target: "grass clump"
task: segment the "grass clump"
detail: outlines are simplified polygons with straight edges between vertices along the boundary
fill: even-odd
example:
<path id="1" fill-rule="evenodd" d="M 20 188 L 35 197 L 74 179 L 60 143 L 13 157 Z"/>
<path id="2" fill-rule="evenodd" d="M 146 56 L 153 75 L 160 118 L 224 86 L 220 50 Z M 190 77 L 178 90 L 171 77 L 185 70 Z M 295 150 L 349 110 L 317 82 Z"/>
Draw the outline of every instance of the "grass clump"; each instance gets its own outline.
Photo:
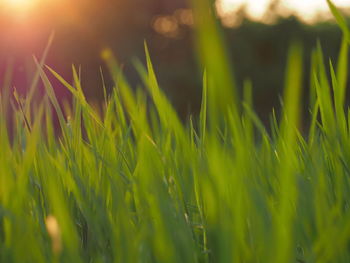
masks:
<path id="1" fill-rule="evenodd" d="M 73 67 L 73 84 L 68 83 L 52 69 L 37 61 L 37 72 L 31 89 L 25 98 L 15 93 L 15 102 L 9 100 L 9 81 L 5 82 L 1 95 L 0 133 L 0 262 L 277 262 L 350 262 L 350 218 L 349 200 L 350 188 L 350 115 L 344 104 L 347 79 L 349 32 L 341 16 L 330 1 L 330 6 L 344 32 L 344 38 L 336 70 L 330 62 L 330 82 L 320 46 L 313 52 L 311 97 L 309 107 L 312 120 L 307 134 L 299 132 L 303 69 L 301 44 L 291 44 L 287 66 L 282 118 L 278 120 L 272 115 L 271 133 L 267 131 L 254 112 L 252 104 L 252 86 L 249 81 L 245 82 L 243 103 L 238 99 L 220 35 L 214 20 L 206 18 L 208 8 L 200 0 L 193 2 L 199 18 L 198 44 L 202 60 L 207 69 L 203 79 L 202 109 L 198 119 L 191 119 L 185 124 L 180 121 L 175 111 L 159 87 L 147 48 L 146 53 L 146 67 L 136 62 L 136 67 L 151 99 L 147 100 L 144 91 L 131 89 L 109 50 L 105 51 L 103 56 L 117 85 L 106 99 L 102 116 L 88 104 L 82 91 L 79 71 Z M 48 75 L 54 75 L 73 95 L 73 103 L 68 116 L 59 104 Z M 35 86 L 40 77 L 47 92 L 38 103 L 35 99 Z M 8 110 L 11 101 L 13 108 L 13 130 L 9 133 Z M 53 112 L 58 116 L 60 136 L 55 135 Z M 205 38 L 207 28 L 214 38 Z"/>

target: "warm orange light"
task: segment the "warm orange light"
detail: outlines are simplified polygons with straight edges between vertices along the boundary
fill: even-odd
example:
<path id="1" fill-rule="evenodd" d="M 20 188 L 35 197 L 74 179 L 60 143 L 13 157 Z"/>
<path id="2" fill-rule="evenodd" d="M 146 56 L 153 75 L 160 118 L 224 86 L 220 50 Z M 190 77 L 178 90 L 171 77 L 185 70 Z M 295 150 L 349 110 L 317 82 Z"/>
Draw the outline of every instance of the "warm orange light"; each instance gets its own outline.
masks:
<path id="1" fill-rule="evenodd" d="M 7 7 L 13 8 L 17 10 L 25 10 L 33 6 L 34 3 L 38 1 L 36 0 L 4 0 L 5 4 L 9 6 Z"/>

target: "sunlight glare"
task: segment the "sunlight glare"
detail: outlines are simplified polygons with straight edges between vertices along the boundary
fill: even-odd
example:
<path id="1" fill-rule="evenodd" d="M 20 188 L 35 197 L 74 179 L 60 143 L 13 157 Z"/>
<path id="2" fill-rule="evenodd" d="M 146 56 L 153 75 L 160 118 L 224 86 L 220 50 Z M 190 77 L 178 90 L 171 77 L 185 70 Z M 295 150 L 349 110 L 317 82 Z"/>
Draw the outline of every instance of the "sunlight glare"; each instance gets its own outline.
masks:
<path id="1" fill-rule="evenodd" d="M 249 17 L 255 20 L 261 20 L 272 0 L 217 0 L 217 9 L 220 16 L 223 17 L 231 16 L 244 5 L 246 6 L 246 10 Z M 281 0 L 279 3 L 281 10 L 288 10 L 294 13 L 299 16 L 302 20 L 307 21 L 312 21 L 316 18 L 318 14 L 324 14 L 329 13 L 328 6 L 326 0 Z M 334 4 L 341 8 L 350 8 L 350 0 L 333 0 Z"/>
<path id="2" fill-rule="evenodd" d="M 25 10 L 31 7 L 37 0 L 4 0 L 5 4 L 9 7 L 18 10 Z"/>

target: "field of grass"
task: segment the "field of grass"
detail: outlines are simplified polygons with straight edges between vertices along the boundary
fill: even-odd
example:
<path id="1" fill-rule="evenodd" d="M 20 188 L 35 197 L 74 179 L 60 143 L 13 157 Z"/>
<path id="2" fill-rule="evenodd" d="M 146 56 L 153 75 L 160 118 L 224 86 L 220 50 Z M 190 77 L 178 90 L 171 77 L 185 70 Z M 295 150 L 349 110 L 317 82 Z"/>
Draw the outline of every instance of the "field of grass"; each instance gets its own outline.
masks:
<path id="1" fill-rule="evenodd" d="M 301 133 L 299 129 L 303 71 L 303 49 L 297 41 L 290 44 L 281 117 L 271 116 L 271 127 L 268 132 L 254 112 L 252 102 L 252 84 L 248 79 L 244 85 L 243 99 L 237 94 L 223 42 L 214 20 L 209 14 L 209 1 L 194 0 L 198 29 L 198 52 L 204 66 L 202 106 L 200 116 L 191 118 L 185 123 L 181 122 L 171 105 L 159 87 L 147 47 L 145 49 L 147 66 L 134 62 L 146 90 L 133 90 L 128 84 L 111 52 L 106 49 L 102 54 L 115 80 L 116 86 L 111 94 L 105 96 L 104 109 L 102 114 L 90 106 L 83 95 L 79 71 L 73 67 L 74 83 L 68 83 L 49 67 L 44 66 L 44 58 L 37 62 L 37 73 L 26 95 L 11 94 L 9 76 L 1 90 L 0 125 L 0 262 L 8 263 L 27 262 L 160 262 L 276 262 L 350 262 L 350 111 L 344 106 L 348 69 L 348 48 L 350 34 L 342 17 L 329 1 L 330 6 L 344 34 L 337 66 L 323 57 L 320 43 L 313 52 L 311 93 L 309 106 L 311 119 L 309 128 Z M 56 77 L 73 95 L 72 107 L 61 107 L 49 80 Z M 39 80 L 44 84 L 46 94 L 38 101 L 36 85 Z M 58 116 L 59 128 L 54 128 L 53 113 Z M 9 122 L 9 112 L 13 112 L 13 122 Z"/>

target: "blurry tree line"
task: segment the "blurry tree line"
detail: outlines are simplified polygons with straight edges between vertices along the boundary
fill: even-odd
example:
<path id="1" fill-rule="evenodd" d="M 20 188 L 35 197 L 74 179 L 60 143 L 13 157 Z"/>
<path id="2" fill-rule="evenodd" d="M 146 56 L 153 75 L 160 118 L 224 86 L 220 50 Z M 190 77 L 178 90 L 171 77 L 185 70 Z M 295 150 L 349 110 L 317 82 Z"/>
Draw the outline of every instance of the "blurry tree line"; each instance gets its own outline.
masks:
<path id="1" fill-rule="evenodd" d="M 147 40 L 160 84 L 184 119 L 189 113 L 198 113 L 201 96 L 201 85 L 202 71 L 197 61 L 194 39 L 194 21 L 186 0 L 101 0 L 97 1 L 75 0 L 44 1 L 40 8 L 34 9 L 27 15 L 14 15 L 4 6 L 0 5 L 0 30 L 2 34 L 0 45 L 0 77 L 4 75 L 5 69 L 10 63 L 14 69 L 14 82 L 18 89 L 24 91 L 30 79 L 28 72 L 34 70 L 31 60 L 32 54 L 40 57 L 50 32 L 55 31 L 55 40 L 51 48 L 47 63 L 70 80 L 71 63 L 81 66 L 83 83 L 87 97 L 93 101 L 101 101 L 103 96 L 100 69 L 103 65 L 99 54 L 104 47 L 111 47 L 131 83 L 137 86 L 140 82 L 132 63 L 133 58 L 143 59 L 143 41 Z M 302 24 L 296 17 L 282 18 L 275 18 L 275 24 L 269 25 L 252 21 L 246 18 L 243 11 L 237 14 L 241 21 L 240 26 L 233 28 L 224 28 L 223 32 L 227 43 L 227 52 L 232 58 L 237 85 L 240 89 L 245 79 L 250 78 L 254 86 L 254 97 L 256 108 L 261 116 L 267 116 L 273 106 L 279 106 L 279 99 L 284 83 L 284 72 L 288 46 L 293 39 L 298 39 L 303 42 L 305 49 L 305 99 L 309 82 L 310 51 L 315 46 L 318 38 L 323 48 L 326 58 L 330 57 L 335 63 L 341 40 L 341 32 L 335 24 L 328 22 L 311 25 Z M 57 92 L 67 96 L 65 89 L 58 84 Z M 110 89 L 113 85 L 106 75 L 107 85 Z M 273 4 L 269 12 L 273 11 Z"/>

